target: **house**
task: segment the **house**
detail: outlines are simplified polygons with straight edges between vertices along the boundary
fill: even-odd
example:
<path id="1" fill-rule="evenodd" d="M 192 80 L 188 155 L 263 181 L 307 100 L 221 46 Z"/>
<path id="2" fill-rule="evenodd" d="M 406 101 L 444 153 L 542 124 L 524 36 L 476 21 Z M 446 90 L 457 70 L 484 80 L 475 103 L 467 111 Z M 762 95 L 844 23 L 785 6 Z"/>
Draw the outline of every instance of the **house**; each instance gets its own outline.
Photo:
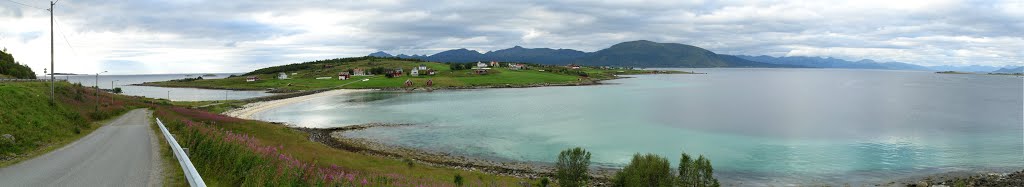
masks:
<path id="1" fill-rule="evenodd" d="M 403 69 L 399 68 L 396 68 L 396 69 L 389 72 L 392 76 L 393 77 L 399 77 L 403 75 L 404 73 Z"/>
<path id="2" fill-rule="evenodd" d="M 489 66 L 494 67 L 498 67 L 501 65 L 497 62 L 493 61 L 491 61 L 489 65 Z"/>
<path id="3" fill-rule="evenodd" d="M 488 66 L 488 64 L 487 63 L 479 62 L 477 64 L 477 68 L 487 68 Z"/>
<path id="4" fill-rule="evenodd" d="M 427 73 L 425 74 L 430 75 L 435 75 L 436 73 L 436 71 L 434 70 L 426 70 Z"/>
<path id="5" fill-rule="evenodd" d="M 288 79 L 288 74 L 287 74 L 283 72 L 281 72 L 280 74 L 279 72 L 278 79 Z"/>
<path id="6" fill-rule="evenodd" d="M 507 65 L 509 70 L 521 70 L 526 68 L 524 64 L 516 63 L 508 63 Z"/>
<path id="7" fill-rule="evenodd" d="M 411 70 L 409 75 L 412 76 L 418 76 L 420 75 L 419 70 L 419 68 L 415 68 L 411 69 Z"/>
<path id="8" fill-rule="evenodd" d="M 421 64 L 420 66 L 419 64 L 418 70 L 428 70 L 428 68 L 425 64 Z"/>
<path id="9" fill-rule="evenodd" d="M 352 75 L 357 76 L 367 76 L 367 75 L 364 70 L 360 68 L 352 69 L 353 73 Z"/>
<path id="10" fill-rule="evenodd" d="M 259 80 L 260 79 L 256 76 L 249 76 L 246 78 L 246 82 L 254 82 Z"/>
<path id="11" fill-rule="evenodd" d="M 351 78 L 351 75 L 347 72 L 342 72 L 338 74 L 338 79 L 341 80 L 346 80 Z"/>
<path id="12" fill-rule="evenodd" d="M 575 64 L 570 64 L 566 66 L 566 68 L 575 69 L 580 69 L 580 66 Z"/>

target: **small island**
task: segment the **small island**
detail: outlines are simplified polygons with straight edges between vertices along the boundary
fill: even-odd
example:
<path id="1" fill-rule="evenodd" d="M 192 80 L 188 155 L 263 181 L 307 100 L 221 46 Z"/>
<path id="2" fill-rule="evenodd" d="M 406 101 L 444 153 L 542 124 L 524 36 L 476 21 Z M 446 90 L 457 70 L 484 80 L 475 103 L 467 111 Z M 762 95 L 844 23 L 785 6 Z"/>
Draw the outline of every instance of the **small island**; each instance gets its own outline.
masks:
<path id="1" fill-rule="evenodd" d="M 703 74 L 701 73 L 665 70 L 640 70 L 628 67 L 612 67 L 606 66 L 596 67 L 573 65 L 545 65 L 528 63 L 504 62 L 443 63 L 401 58 L 368 56 L 362 57 L 330 59 L 263 68 L 238 76 L 232 76 L 221 79 L 203 79 L 197 78 L 143 83 L 138 85 L 148 86 L 240 90 L 269 90 L 279 93 L 296 92 L 306 90 L 333 89 L 354 89 L 413 90 L 499 88 L 592 85 L 604 80 L 617 79 L 621 75 L 650 74 Z"/>

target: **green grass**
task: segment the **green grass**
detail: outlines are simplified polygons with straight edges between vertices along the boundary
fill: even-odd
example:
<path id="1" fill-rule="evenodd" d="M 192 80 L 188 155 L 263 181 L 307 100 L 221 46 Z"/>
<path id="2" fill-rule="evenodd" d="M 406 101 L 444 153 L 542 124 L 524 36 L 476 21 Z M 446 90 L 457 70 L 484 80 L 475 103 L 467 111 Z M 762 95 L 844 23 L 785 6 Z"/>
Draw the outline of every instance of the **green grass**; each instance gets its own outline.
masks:
<path id="1" fill-rule="evenodd" d="M 219 138 L 204 139 L 196 135 L 185 135 L 188 131 L 182 120 L 199 122 L 203 125 L 229 132 L 247 135 L 259 141 L 261 146 L 279 147 L 281 152 L 300 161 L 321 166 L 335 165 L 360 173 L 395 174 L 408 178 L 419 179 L 430 181 L 451 182 L 456 174 L 467 177 L 467 184 L 498 184 L 506 186 L 513 186 L 523 181 L 535 184 L 539 181 L 494 175 L 484 173 L 416 164 L 411 168 L 407 162 L 400 159 L 372 156 L 336 149 L 308 140 L 308 134 L 279 125 L 258 121 L 236 119 L 196 110 L 183 108 L 175 109 L 162 107 L 157 109 L 156 115 L 180 138 L 178 143 L 191 144 L 188 142 L 217 141 Z M 249 157 L 241 158 L 237 155 L 247 155 L 246 150 L 213 142 L 205 146 L 194 146 L 190 149 L 197 154 L 201 151 L 210 151 L 201 158 L 193 158 L 213 166 L 199 170 L 205 179 L 209 183 L 227 186 L 236 186 L 241 185 L 246 177 L 263 177 L 249 175 L 245 172 L 238 172 L 233 169 L 248 168 L 253 166 L 241 167 L 229 164 L 241 159 L 256 163 L 262 163 L 266 160 Z"/>
<path id="2" fill-rule="evenodd" d="M 254 90 L 276 89 L 297 91 L 330 88 L 346 85 L 342 88 L 355 89 L 378 88 L 397 88 L 404 87 L 405 80 L 412 80 L 417 87 L 424 87 L 427 80 L 432 80 L 436 88 L 448 87 L 453 88 L 483 86 L 524 86 L 538 84 L 568 84 L 584 82 L 596 79 L 600 80 L 614 78 L 616 74 L 641 74 L 654 72 L 645 70 L 606 70 L 586 67 L 578 70 L 569 70 L 586 72 L 591 80 L 583 79 L 578 75 L 570 72 L 555 72 L 559 70 L 568 70 L 563 67 L 553 66 L 536 67 L 526 70 L 510 70 L 502 67 L 492 68 L 488 74 L 480 75 L 474 74 L 472 70 L 451 70 L 447 64 L 432 62 L 419 62 L 384 59 L 372 59 L 360 61 L 341 63 L 325 69 L 322 65 L 315 65 L 311 68 L 287 73 L 290 79 L 277 79 L 277 74 L 265 74 L 257 75 L 261 80 L 253 82 L 246 82 L 246 76 L 242 76 L 219 79 L 212 79 L 189 81 L 170 81 L 147 83 L 152 86 L 177 87 L 187 87 L 217 89 Z M 400 67 L 407 72 L 421 64 L 425 65 L 432 69 L 438 71 L 436 75 L 422 75 L 417 77 L 405 76 L 394 78 L 387 78 L 381 75 L 371 76 L 354 76 L 349 80 L 337 80 L 337 74 L 355 68 L 368 69 L 374 67 L 384 67 L 390 69 Z M 318 80 L 317 77 L 331 77 L 331 79 Z M 371 79 L 362 83 L 362 79 Z M 542 69 L 546 71 L 537 71 Z"/>
<path id="3" fill-rule="evenodd" d="M 109 94 L 100 94 L 98 98 L 102 98 L 101 106 L 97 107 L 93 90 L 62 82 L 56 84 L 56 102 L 51 103 L 49 96 L 49 84 L 44 82 L 7 82 L 0 85 L 0 134 L 11 134 L 16 138 L 14 142 L 0 140 L 0 167 L 9 165 L 46 153 L 78 139 L 88 134 L 103 124 L 103 120 L 119 115 L 127 110 L 123 102 L 109 103 Z"/>

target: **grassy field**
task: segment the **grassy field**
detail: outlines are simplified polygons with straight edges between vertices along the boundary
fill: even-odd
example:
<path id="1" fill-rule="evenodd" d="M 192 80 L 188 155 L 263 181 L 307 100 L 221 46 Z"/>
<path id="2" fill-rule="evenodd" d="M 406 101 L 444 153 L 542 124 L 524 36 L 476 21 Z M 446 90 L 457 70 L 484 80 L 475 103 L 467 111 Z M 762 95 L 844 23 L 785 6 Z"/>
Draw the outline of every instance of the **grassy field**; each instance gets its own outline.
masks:
<path id="1" fill-rule="evenodd" d="M 342 88 L 356 89 L 377 88 L 398 88 L 403 87 L 406 80 L 414 81 L 414 87 L 423 87 L 428 80 L 432 80 L 435 88 L 456 88 L 486 86 L 524 86 L 540 84 L 569 84 L 589 82 L 595 80 L 610 79 L 619 74 L 641 74 L 655 72 L 642 70 L 609 70 L 585 67 L 578 70 L 573 70 L 559 66 L 533 66 L 525 70 L 511 70 L 504 67 L 491 68 L 487 74 L 475 74 L 473 70 L 452 70 L 448 64 L 433 62 L 421 62 L 390 59 L 370 59 L 352 62 L 315 64 L 297 71 L 286 71 L 290 79 L 277 79 L 277 74 L 261 74 L 257 75 L 261 80 L 253 82 L 246 82 L 246 76 L 240 76 L 221 79 L 212 79 L 188 81 L 170 81 L 146 83 L 151 86 L 204 88 L 215 89 L 260 90 L 270 89 L 293 90 L 308 90 L 326 88 L 333 88 L 343 85 L 347 85 Z M 356 68 L 369 69 L 374 67 L 389 68 L 402 68 L 407 74 L 397 78 L 387 78 L 381 75 L 369 76 L 354 76 L 349 80 L 337 80 L 337 74 Z M 433 70 L 437 71 L 436 75 L 408 76 L 409 70 L 420 65 L 424 65 Z M 583 78 L 576 72 L 585 72 L 588 76 Z M 331 77 L 331 79 L 315 79 L 319 77 Z M 360 81 L 367 78 L 369 81 Z"/>
<path id="2" fill-rule="evenodd" d="M 41 82 L 5 82 L 0 84 L 0 134 L 8 134 L 13 137 L 13 141 L 0 138 L 0 167 L 10 165 L 35 156 L 51 151 L 86 135 L 100 126 L 103 122 L 128 110 L 132 106 L 125 106 L 123 102 L 110 103 L 110 95 L 106 93 L 100 93 L 97 98 L 92 89 L 61 82 L 56 83 L 56 102 L 51 103 L 49 96 L 49 83 Z M 99 97 L 101 101 L 99 106 L 95 103 Z"/>

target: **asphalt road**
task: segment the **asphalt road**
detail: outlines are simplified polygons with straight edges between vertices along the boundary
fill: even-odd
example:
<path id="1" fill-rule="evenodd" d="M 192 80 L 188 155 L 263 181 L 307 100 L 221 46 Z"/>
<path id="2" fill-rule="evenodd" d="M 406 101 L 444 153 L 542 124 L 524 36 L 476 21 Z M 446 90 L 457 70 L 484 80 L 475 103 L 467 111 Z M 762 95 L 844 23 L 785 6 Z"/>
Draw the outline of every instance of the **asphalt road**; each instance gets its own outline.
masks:
<path id="1" fill-rule="evenodd" d="M 156 136 L 150 128 L 149 117 L 151 113 L 144 109 L 138 109 L 129 112 L 116 119 L 77 141 L 47 154 L 4 168 L 0 168 L 0 186 L 160 186 L 160 164 Z"/>

